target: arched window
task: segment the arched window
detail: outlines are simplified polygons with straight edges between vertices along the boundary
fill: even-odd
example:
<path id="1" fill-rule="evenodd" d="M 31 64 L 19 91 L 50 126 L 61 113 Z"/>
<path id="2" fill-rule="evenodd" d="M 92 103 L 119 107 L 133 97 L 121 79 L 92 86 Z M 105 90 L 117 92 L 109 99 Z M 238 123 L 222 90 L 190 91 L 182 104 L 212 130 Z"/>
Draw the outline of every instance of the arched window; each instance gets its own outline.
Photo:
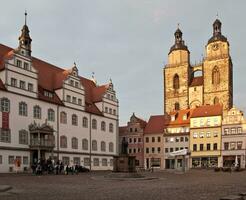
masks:
<path id="1" fill-rule="evenodd" d="M 101 143 L 101 151 L 104 151 L 105 153 L 106 149 L 106 144 L 103 140 Z"/>
<path id="2" fill-rule="evenodd" d="M 110 123 L 109 126 L 109 132 L 111 132 L 112 133 L 114 128 L 112 123 Z"/>
<path id="3" fill-rule="evenodd" d="M 72 117 L 72 125 L 73 125 L 77 126 L 78 124 L 78 118 L 76 114 L 73 114 Z"/>
<path id="4" fill-rule="evenodd" d="M 103 120 L 101 123 L 101 130 L 104 131 L 106 130 L 106 124 Z"/>
<path id="5" fill-rule="evenodd" d="M 23 144 L 27 145 L 28 143 L 28 132 L 25 130 L 20 130 L 19 133 L 19 144 Z"/>
<path id="6" fill-rule="evenodd" d="M 75 137 L 73 137 L 71 143 L 72 141 L 72 149 L 78 149 L 78 139 Z"/>
<path id="7" fill-rule="evenodd" d="M 48 109 L 48 121 L 55 121 L 55 113 L 53 109 Z"/>
<path id="8" fill-rule="evenodd" d="M 93 151 L 97 151 L 97 141 L 96 140 L 92 140 L 92 149 Z"/>
<path id="9" fill-rule="evenodd" d="M 109 145 L 109 152 L 113 152 L 114 150 L 114 146 L 112 142 L 110 142 Z"/>
<path id="10" fill-rule="evenodd" d="M 37 119 L 41 119 L 41 110 L 40 106 L 37 105 L 33 107 L 33 117 Z"/>
<path id="11" fill-rule="evenodd" d="M 88 150 L 88 140 L 87 139 L 83 139 L 82 142 L 82 149 L 84 150 Z"/>
<path id="12" fill-rule="evenodd" d="M 65 113 L 64 111 L 60 113 L 60 123 L 65 124 L 67 123 L 67 116 L 66 111 Z"/>
<path id="13" fill-rule="evenodd" d="M 179 110 L 180 109 L 180 105 L 177 101 L 174 106 L 175 108 L 175 110 Z"/>
<path id="14" fill-rule="evenodd" d="M 217 104 L 219 104 L 219 98 L 217 97 L 214 98 L 214 102 L 215 106 Z"/>
<path id="15" fill-rule="evenodd" d="M 19 105 L 19 115 L 23 116 L 27 116 L 27 104 L 24 102 L 20 102 Z"/>
<path id="16" fill-rule="evenodd" d="M 175 89 L 179 89 L 180 85 L 179 87 L 179 78 L 178 74 L 175 74 L 173 80 L 173 88 Z"/>
<path id="17" fill-rule="evenodd" d="M 2 98 L 1 101 L 1 111 L 4 112 L 10 112 L 10 103 L 9 99 L 5 98 Z"/>
<path id="18" fill-rule="evenodd" d="M 220 82 L 220 75 L 219 70 L 217 66 L 216 65 L 213 69 L 212 74 L 212 84 L 214 85 L 218 85 Z"/>
<path id="19" fill-rule="evenodd" d="M 92 129 L 97 129 L 97 121 L 98 120 L 94 119 L 92 121 Z"/>
<path id="20" fill-rule="evenodd" d="M 63 136 L 60 137 L 60 147 L 63 148 L 67 148 L 67 137 L 63 135 Z"/>
<path id="21" fill-rule="evenodd" d="M 87 117 L 83 117 L 83 124 L 82 124 L 84 128 L 87 128 L 88 126 L 88 118 Z"/>

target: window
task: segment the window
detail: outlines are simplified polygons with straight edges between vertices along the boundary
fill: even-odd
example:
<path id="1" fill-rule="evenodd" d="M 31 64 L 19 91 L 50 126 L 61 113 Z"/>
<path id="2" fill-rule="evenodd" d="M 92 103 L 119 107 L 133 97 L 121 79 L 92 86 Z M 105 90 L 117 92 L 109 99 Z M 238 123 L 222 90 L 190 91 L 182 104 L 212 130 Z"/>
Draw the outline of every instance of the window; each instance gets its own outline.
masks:
<path id="1" fill-rule="evenodd" d="M 71 141 L 72 143 L 72 149 L 78 149 L 78 139 L 75 137 L 73 137 Z"/>
<path id="2" fill-rule="evenodd" d="M 129 143 L 132 143 L 132 138 L 129 138 Z"/>
<path id="3" fill-rule="evenodd" d="M 185 137 L 185 142 L 188 142 L 189 138 L 188 140 L 188 137 Z"/>
<path id="4" fill-rule="evenodd" d="M 207 138 L 210 138 L 211 137 L 211 133 L 209 132 L 207 132 L 206 135 Z"/>
<path id="5" fill-rule="evenodd" d="M 44 96 L 51 98 L 53 98 L 53 93 L 52 93 L 48 91 L 44 90 Z"/>
<path id="6" fill-rule="evenodd" d="M 84 158 L 84 166 L 90 166 L 90 158 Z"/>
<path id="7" fill-rule="evenodd" d="M 9 143 L 11 142 L 11 134 L 9 129 L 0 129 L 0 142 Z"/>
<path id="8" fill-rule="evenodd" d="M 8 163 L 10 164 L 14 164 L 14 156 L 9 156 L 8 159 Z"/>
<path id="9" fill-rule="evenodd" d="M 92 149 L 93 151 L 97 151 L 97 141 L 96 140 L 92 140 Z"/>
<path id="10" fill-rule="evenodd" d="M 53 109 L 48 109 L 48 121 L 55 121 L 55 113 Z"/>
<path id="11" fill-rule="evenodd" d="M 217 143 L 214 143 L 213 146 L 213 150 L 217 150 Z"/>
<path id="12" fill-rule="evenodd" d="M 237 143 L 237 149 L 240 150 L 242 149 L 242 142 L 240 141 L 238 142 Z"/>
<path id="13" fill-rule="evenodd" d="M 178 74 L 175 74 L 175 75 L 173 79 L 173 89 L 179 89 L 179 78 Z"/>
<path id="14" fill-rule="evenodd" d="M 26 144 L 24 145 L 28 144 L 28 132 L 25 130 L 20 130 L 19 133 L 19 144 Z"/>
<path id="15" fill-rule="evenodd" d="M 93 161 L 93 165 L 95 166 L 99 166 L 99 158 L 94 158 Z"/>
<path id="16" fill-rule="evenodd" d="M 102 166 L 107 166 L 107 160 L 108 159 L 104 158 L 102 160 Z"/>
<path id="17" fill-rule="evenodd" d="M 75 82 L 75 87 L 78 88 L 79 88 L 79 83 L 77 82 Z"/>
<path id="18" fill-rule="evenodd" d="M 108 107 L 105 107 L 105 113 L 108 113 Z"/>
<path id="19" fill-rule="evenodd" d="M 133 152 L 134 153 L 136 153 L 136 149 L 134 147 Z"/>
<path id="20" fill-rule="evenodd" d="M 82 99 L 78 99 L 78 105 L 82 105 Z"/>
<path id="21" fill-rule="evenodd" d="M 109 114 L 112 114 L 112 108 L 109 108 Z"/>
<path id="22" fill-rule="evenodd" d="M 176 110 L 180 110 L 180 105 L 177 101 L 174 106 L 175 111 Z"/>
<path id="23" fill-rule="evenodd" d="M 145 139 L 146 144 L 147 143 L 149 143 L 149 138 L 147 136 Z"/>
<path id="24" fill-rule="evenodd" d="M 74 81 L 72 80 L 70 80 L 70 85 L 73 86 L 74 86 Z"/>
<path id="25" fill-rule="evenodd" d="M 29 70 L 29 66 L 28 63 L 24 62 L 24 68 L 25 70 Z"/>
<path id="26" fill-rule="evenodd" d="M 193 138 L 197 138 L 198 136 L 198 134 L 197 133 L 193 133 Z"/>
<path id="27" fill-rule="evenodd" d="M 197 151 L 197 144 L 193 144 L 193 151 Z"/>
<path id="28" fill-rule="evenodd" d="M 214 137 L 218 137 L 218 132 L 216 130 L 213 135 Z"/>
<path id="29" fill-rule="evenodd" d="M 193 126 L 196 127 L 197 127 L 197 120 L 193 120 Z"/>
<path id="30" fill-rule="evenodd" d="M 116 115 L 116 111 L 117 110 L 113 109 L 113 114 Z"/>
<path id="31" fill-rule="evenodd" d="M 70 162 L 69 157 L 67 157 L 63 156 L 62 159 L 63 164 L 65 165 L 69 165 Z"/>
<path id="32" fill-rule="evenodd" d="M 2 98 L 1 101 L 1 111 L 4 112 L 10 112 L 10 103 L 9 99 L 5 98 Z"/>
<path id="33" fill-rule="evenodd" d="M 28 91 L 31 91 L 32 93 L 33 89 L 33 84 L 32 83 L 28 83 Z"/>
<path id="34" fill-rule="evenodd" d="M 75 97 L 72 98 L 72 103 L 76 104 L 77 102 L 77 98 Z"/>
<path id="35" fill-rule="evenodd" d="M 105 152 L 106 150 L 106 144 L 103 140 L 101 143 L 101 151 Z"/>
<path id="36" fill-rule="evenodd" d="M 2 159 L 2 155 L 0 155 L 0 164 L 4 163 L 3 162 Z"/>
<path id="37" fill-rule="evenodd" d="M 149 148 L 146 148 L 146 152 L 148 155 L 149 151 Z"/>
<path id="38" fill-rule="evenodd" d="M 76 165 L 80 165 L 80 157 L 74 157 L 73 159 L 73 163 Z"/>
<path id="39" fill-rule="evenodd" d="M 87 117 L 83 117 L 83 127 L 86 128 L 88 127 L 88 121 Z"/>
<path id="40" fill-rule="evenodd" d="M 200 134 L 200 138 L 204 138 L 204 133 L 202 131 Z"/>
<path id="41" fill-rule="evenodd" d="M 174 142 L 175 140 L 174 136 L 173 138 L 172 136 L 169 140 L 170 142 Z"/>
<path id="42" fill-rule="evenodd" d="M 41 119 L 41 108 L 37 105 L 33 107 L 33 117 L 37 119 Z"/>
<path id="43" fill-rule="evenodd" d="M 130 155 L 132 153 L 132 149 L 130 147 L 128 152 L 129 152 Z"/>
<path id="44" fill-rule="evenodd" d="M 168 148 L 165 148 L 165 153 L 168 153 Z"/>
<path id="45" fill-rule="evenodd" d="M 19 115 L 23 116 L 27 116 L 27 104 L 24 102 L 20 102 L 19 105 Z"/>
<path id="46" fill-rule="evenodd" d="M 23 163 L 24 165 L 28 165 L 29 164 L 28 161 L 28 157 L 27 156 L 23 156 Z"/>
<path id="47" fill-rule="evenodd" d="M 224 128 L 224 133 L 225 135 L 229 134 L 229 128 Z"/>
<path id="48" fill-rule="evenodd" d="M 112 134 L 113 130 L 113 124 L 111 122 L 109 125 L 109 132 L 111 132 Z"/>
<path id="49" fill-rule="evenodd" d="M 138 142 L 137 141 L 136 137 L 135 139 L 134 137 L 134 143 Z"/>
<path id="50" fill-rule="evenodd" d="M 77 126 L 78 124 L 78 118 L 76 114 L 73 114 L 72 117 L 72 125 Z"/>
<path id="51" fill-rule="evenodd" d="M 161 148 L 159 146 L 157 149 L 158 153 L 162 152 L 161 151 Z"/>
<path id="52" fill-rule="evenodd" d="M 204 124 L 204 120 L 202 119 L 200 119 L 200 126 L 202 126 L 203 128 Z"/>
<path id="53" fill-rule="evenodd" d="M 109 145 L 109 152 L 113 152 L 114 150 L 114 146 L 112 142 L 110 142 Z"/>
<path id="54" fill-rule="evenodd" d="M 84 150 L 88 150 L 88 140 L 86 139 L 82 139 L 82 149 Z"/>
<path id="55" fill-rule="evenodd" d="M 61 136 L 60 139 L 60 147 L 63 148 L 67 148 L 67 137 L 65 136 Z"/>
<path id="56" fill-rule="evenodd" d="M 16 63 L 17 67 L 22 67 L 22 62 L 21 61 L 17 59 Z"/>
<path id="57" fill-rule="evenodd" d="M 178 151 L 180 149 L 177 147 L 176 146 L 175 151 Z"/>
<path id="58" fill-rule="evenodd" d="M 184 138 L 182 137 L 180 137 L 180 142 L 183 142 L 184 140 Z"/>
<path id="59" fill-rule="evenodd" d="M 132 128 L 130 128 L 130 132 L 132 132 Z"/>
<path id="60" fill-rule="evenodd" d="M 175 140 L 177 142 L 179 142 L 179 137 L 176 137 Z"/>
<path id="61" fill-rule="evenodd" d="M 170 148 L 170 152 L 173 152 L 173 148 Z"/>
<path id="62" fill-rule="evenodd" d="M 92 121 L 92 129 L 97 129 L 97 121 L 98 120 L 94 119 Z"/>
<path id="63" fill-rule="evenodd" d="M 155 149 L 156 148 L 152 147 L 152 153 L 155 153 Z"/>
<path id="64" fill-rule="evenodd" d="M 240 127 L 238 127 L 237 130 L 239 134 L 242 133 L 242 128 Z"/>
<path id="65" fill-rule="evenodd" d="M 71 96 L 69 95 L 68 94 L 66 98 L 67 102 L 71 102 Z"/>
<path id="66" fill-rule="evenodd" d="M 101 130 L 104 131 L 106 130 L 106 124 L 103 120 L 101 123 Z"/>
<path id="67" fill-rule="evenodd" d="M 152 137 L 152 142 L 155 142 L 155 137 Z"/>
<path id="68" fill-rule="evenodd" d="M 139 129 L 135 128 L 135 132 L 139 131 L 137 130 Z"/>
<path id="69" fill-rule="evenodd" d="M 231 128 L 231 134 L 236 134 L 236 128 Z"/>
<path id="70" fill-rule="evenodd" d="M 229 142 L 224 142 L 224 150 L 229 150 Z"/>
<path id="71" fill-rule="evenodd" d="M 11 78 L 11 86 L 16 87 L 17 87 L 17 80 L 15 78 Z"/>
<path id="72" fill-rule="evenodd" d="M 211 123 L 210 119 L 207 119 L 207 126 L 210 126 L 210 121 Z"/>
<path id="73" fill-rule="evenodd" d="M 208 142 L 207 147 L 207 151 L 211 150 L 211 146 Z"/>
<path id="74" fill-rule="evenodd" d="M 138 143 L 141 143 L 142 142 L 141 138 L 138 138 Z"/>
<path id="75" fill-rule="evenodd" d="M 25 82 L 24 81 L 20 81 L 20 87 L 21 89 L 25 89 Z"/>
<path id="76" fill-rule="evenodd" d="M 158 142 L 161 142 L 161 137 L 158 137 Z"/>
<path id="77" fill-rule="evenodd" d="M 60 113 L 60 123 L 65 124 L 67 124 L 67 116 L 66 111 L 65 113 L 64 111 Z"/>
<path id="78" fill-rule="evenodd" d="M 217 66 L 215 66 L 212 71 L 212 84 L 214 85 L 218 85 L 220 82 L 220 74 L 219 70 Z"/>
<path id="79" fill-rule="evenodd" d="M 203 147 L 205 146 L 202 144 L 200 144 L 200 151 L 203 151 L 205 149 Z"/>

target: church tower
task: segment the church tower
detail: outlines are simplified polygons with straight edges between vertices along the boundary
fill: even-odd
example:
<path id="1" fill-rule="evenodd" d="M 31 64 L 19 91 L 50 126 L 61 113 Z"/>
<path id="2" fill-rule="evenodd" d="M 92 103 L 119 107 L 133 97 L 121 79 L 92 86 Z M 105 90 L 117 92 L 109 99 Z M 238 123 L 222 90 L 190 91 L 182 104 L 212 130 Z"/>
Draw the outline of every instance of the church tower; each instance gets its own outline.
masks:
<path id="1" fill-rule="evenodd" d="M 222 35 L 221 28 L 222 23 L 217 18 L 213 24 L 213 36 L 209 40 L 207 44 L 205 49 L 206 55 L 204 62 L 203 68 L 204 78 L 204 104 L 210 104 L 210 105 L 219 103 L 223 104 L 223 109 L 230 109 L 233 104 L 233 74 L 232 67 L 233 67 L 229 51 L 229 43 L 226 37 Z"/>
<path id="2" fill-rule="evenodd" d="M 190 53 L 182 38 L 182 31 L 178 28 L 174 34 L 175 38 L 175 43 L 170 49 L 168 56 L 168 64 L 164 68 L 163 72 L 164 78 L 164 112 L 168 113 L 175 110 L 184 109 L 188 109 L 188 93 L 189 75 L 190 57 Z"/>

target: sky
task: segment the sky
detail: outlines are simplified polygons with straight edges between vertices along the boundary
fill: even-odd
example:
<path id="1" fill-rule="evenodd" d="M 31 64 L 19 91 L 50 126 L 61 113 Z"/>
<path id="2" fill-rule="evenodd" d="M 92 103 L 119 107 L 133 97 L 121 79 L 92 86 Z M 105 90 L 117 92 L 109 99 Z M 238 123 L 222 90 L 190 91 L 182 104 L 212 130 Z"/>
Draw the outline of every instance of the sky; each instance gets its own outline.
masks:
<path id="1" fill-rule="evenodd" d="M 167 56 L 170 48 L 174 42 L 174 35 L 178 22 L 183 33 L 183 37 L 191 53 L 191 63 L 200 62 L 208 40 L 212 35 L 212 24 L 218 15 L 222 23 L 222 33 L 228 38 L 233 65 L 234 91 L 234 104 L 241 110 L 246 110 L 246 93 L 244 88 L 246 84 L 245 74 L 246 70 L 246 50 L 245 46 L 246 26 L 246 0 L 203 0 L 101 0 L 34 0 L 9 0 L 1 2 L 0 27 L 0 43 L 7 45 L 14 48 L 18 46 L 18 37 L 24 22 L 24 11 L 28 13 L 27 21 L 32 39 L 32 55 L 63 68 L 69 68 L 76 62 L 80 75 L 89 79 L 94 71 L 98 85 L 108 83 L 111 77 L 112 79 L 120 106 L 120 125 L 126 124 L 133 112 L 139 117 L 147 121 L 151 115 L 163 114 L 163 67 L 167 62 Z"/>

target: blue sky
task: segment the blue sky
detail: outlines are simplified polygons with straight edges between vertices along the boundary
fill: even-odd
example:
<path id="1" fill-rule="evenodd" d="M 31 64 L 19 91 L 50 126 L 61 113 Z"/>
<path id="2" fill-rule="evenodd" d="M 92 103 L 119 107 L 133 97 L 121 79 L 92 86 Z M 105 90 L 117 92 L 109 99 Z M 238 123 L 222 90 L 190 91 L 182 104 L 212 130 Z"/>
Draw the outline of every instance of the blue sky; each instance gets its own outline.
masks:
<path id="1" fill-rule="evenodd" d="M 163 114 L 163 80 L 162 69 L 167 60 L 168 51 L 174 40 L 173 34 L 179 22 L 183 37 L 191 53 L 191 63 L 199 62 L 204 51 L 205 46 L 212 33 L 212 24 L 218 14 L 222 24 L 222 32 L 229 39 L 234 71 L 234 104 L 242 110 L 246 110 L 246 95 L 244 88 L 246 84 L 245 76 L 246 50 L 245 46 L 246 26 L 246 0 L 231 1 L 227 0 L 208 0 L 204 1 L 198 0 L 123 0 L 83 0 L 79 1 L 59 0 L 35 0 L 25 0 L 19 1 L 9 0 L 1 3 L 0 42 L 11 47 L 17 47 L 19 34 L 24 21 L 25 8 L 28 13 L 28 24 L 33 42 L 33 55 L 63 68 L 70 68 L 75 60 L 77 64 L 80 75 L 89 78 L 93 71 L 99 84 L 106 83 L 112 78 L 120 103 L 120 124 L 125 125 L 133 111 L 138 116 L 146 120 L 152 115 Z"/>

